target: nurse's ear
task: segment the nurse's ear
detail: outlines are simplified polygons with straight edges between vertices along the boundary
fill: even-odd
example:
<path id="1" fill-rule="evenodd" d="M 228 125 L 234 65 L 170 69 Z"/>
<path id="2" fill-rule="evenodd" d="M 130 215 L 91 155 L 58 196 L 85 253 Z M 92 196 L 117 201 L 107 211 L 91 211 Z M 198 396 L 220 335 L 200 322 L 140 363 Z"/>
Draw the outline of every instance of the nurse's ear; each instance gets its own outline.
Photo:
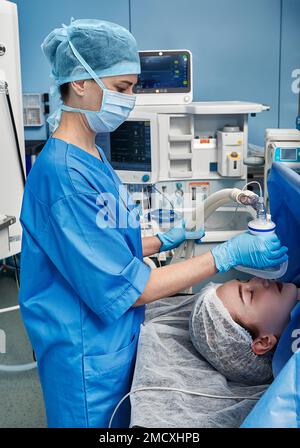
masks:
<path id="1" fill-rule="evenodd" d="M 255 338 L 251 345 L 252 351 L 257 355 L 263 355 L 274 348 L 278 341 L 278 338 L 273 334 L 267 334 L 265 335 L 259 336 Z"/>
<path id="2" fill-rule="evenodd" d="M 68 105 L 74 106 L 79 108 L 84 109 L 95 111 L 99 111 L 102 103 L 102 91 L 94 80 L 89 79 L 87 80 L 82 80 L 70 82 L 70 92 L 68 100 Z"/>
<path id="3" fill-rule="evenodd" d="M 77 96 L 83 97 L 85 95 L 87 87 L 86 83 L 88 82 L 85 80 L 80 80 L 78 81 L 74 81 L 70 82 L 71 92 L 69 93 L 73 94 L 72 93 L 76 95 Z"/>

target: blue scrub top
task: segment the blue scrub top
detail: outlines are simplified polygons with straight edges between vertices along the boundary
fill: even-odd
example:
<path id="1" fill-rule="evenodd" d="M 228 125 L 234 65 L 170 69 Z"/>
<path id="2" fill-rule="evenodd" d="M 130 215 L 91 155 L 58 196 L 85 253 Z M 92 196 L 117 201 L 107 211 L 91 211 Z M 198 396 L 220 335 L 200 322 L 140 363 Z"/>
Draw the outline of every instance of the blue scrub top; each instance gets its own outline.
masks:
<path id="1" fill-rule="evenodd" d="M 144 319 L 144 307 L 132 307 L 143 291 L 149 278 L 150 270 L 143 262 L 140 226 L 119 225 L 118 217 L 122 215 L 131 220 L 132 203 L 127 206 L 119 201 L 118 188 L 121 182 L 109 164 L 102 150 L 98 147 L 102 161 L 83 150 L 60 139 L 50 138 L 39 156 L 28 177 L 23 200 L 21 219 L 23 228 L 20 301 L 21 311 L 38 363 L 39 373 L 44 396 L 48 423 L 49 427 L 106 427 L 116 404 L 130 390 L 140 325 Z M 129 406 L 126 402 L 115 416 L 115 425 L 120 427 L 129 425 Z M 107 194 L 116 199 L 107 201 Z"/>

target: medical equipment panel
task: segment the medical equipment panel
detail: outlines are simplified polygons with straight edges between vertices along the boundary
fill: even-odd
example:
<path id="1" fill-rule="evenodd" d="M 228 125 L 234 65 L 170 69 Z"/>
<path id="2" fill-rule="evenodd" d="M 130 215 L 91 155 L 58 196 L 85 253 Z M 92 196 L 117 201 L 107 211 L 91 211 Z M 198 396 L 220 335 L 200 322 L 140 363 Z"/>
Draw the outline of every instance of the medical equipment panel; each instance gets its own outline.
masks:
<path id="1" fill-rule="evenodd" d="M 144 236 L 149 236 L 173 226 L 176 220 L 183 218 L 188 219 L 194 214 L 197 207 L 211 195 L 221 190 L 234 187 L 242 189 L 247 182 L 247 167 L 242 163 L 248 148 L 248 113 L 261 113 L 268 108 L 262 104 L 235 102 L 202 102 L 185 105 L 167 105 L 137 106 L 129 116 L 129 120 L 109 137 L 109 142 L 106 147 L 116 146 L 112 149 L 122 160 L 118 160 L 107 153 L 121 180 L 127 185 L 133 199 L 140 210 L 142 231 Z M 236 204 L 228 203 L 221 207 L 205 224 L 206 235 L 203 244 L 194 248 L 197 252 L 211 249 L 209 245 L 224 241 L 247 228 L 247 221 L 252 218 L 245 208 L 240 207 L 236 213 Z M 239 162 L 237 171 L 226 168 L 223 172 L 219 153 L 239 152 Z M 132 130 L 148 125 L 150 139 L 140 138 L 140 134 L 132 134 Z M 131 155 L 122 157 L 122 150 L 126 154 L 131 145 Z M 145 154 L 151 155 L 151 164 L 148 158 L 141 160 Z M 100 141 L 98 135 L 97 142 L 100 146 L 105 147 Z M 160 253 L 159 258 L 165 257 L 166 253 Z M 222 139 L 218 140 L 218 134 L 222 132 Z"/>
<path id="2" fill-rule="evenodd" d="M 265 166 L 264 170 L 265 194 L 266 198 L 268 199 L 267 181 L 273 162 L 278 162 L 285 165 L 300 174 L 300 131 L 293 129 L 266 129 L 265 138 Z"/>
<path id="3" fill-rule="evenodd" d="M 235 177 L 240 177 L 243 172 L 243 139 L 244 137 L 238 126 L 225 126 L 223 130 L 217 131 L 218 153 L 218 171 L 222 176 Z"/>
<path id="4" fill-rule="evenodd" d="M 110 136 L 108 143 L 103 143 L 97 136 L 97 142 L 104 147 L 109 147 L 109 158 L 123 181 L 128 184 L 136 183 L 151 184 L 162 182 L 221 180 L 228 178 L 245 181 L 247 177 L 247 170 L 243 163 L 244 157 L 247 152 L 248 138 L 248 113 L 259 113 L 258 106 L 265 110 L 262 105 L 235 102 L 213 103 L 213 110 L 210 103 L 194 103 L 190 105 L 148 106 L 137 106 L 130 115 L 129 120 Z M 149 130 L 142 132 L 142 139 L 138 129 L 145 127 Z"/>
<path id="5" fill-rule="evenodd" d="M 117 131 L 111 135 L 111 160 L 116 170 L 121 170 L 123 169 L 130 170 L 151 172 L 151 148 L 150 125 L 150 121 L 127 121 L 121 125 Z"/>
<path id="6" fill-rule="evenodd" d="M 137 96 L 137 105 L 186 104 L 191 102 L 193 97 L 192 82 L 192 53 L 188 50 L 157 50 L 153 51 L 143 51 L 139 52 L 141 64 L 141 73 L 138 78 L 138 81 L 134 89 Z"/>
<path id="7" fill-rule="evenodd" d="M 44 123 L 44 116 L 42 94 L 38 93 L 23 93 L 23 110 L 24 126 L 29 127 L 42 126 Z"/>
<path id="8" fill-rule="evenodd" d="M 25 180 L 25 161 L 24 138 L 21 86 L 20 58 L 18 21 L 16 4 L 8 1 L 2 1 L 0 4 L 0 42 L 1 46 L 0 57 L 0 134 L 1 138 L 0 151 L 0 215 L 17 218 L 15 223 L 9 226 L 9 245 L 5 244 L 4 250 L 0 251 L 3 258 L 20 252 L 21 240 L 21 226 L 18 218 L 20 215 L 21 204 Z M 10 187 L 12 181 L 14 187 Z"/>
<path id="9" fill-rule="evenodd" d="M 300 169 L 300 139 L 299 142 L 273 142 L 269 148 L 269 155 L 268 153 L 269 162 L 278 162 L 283 163 L 296 171 Z"/>
<path id="10" fill-rule="evenodd" d="M 120 126 L 117 130 L 112 133 L 107 133 L 97 134 L 96 139 L 96 144 L 104 150 L 106 156 L 113 167 L 124 183 L 129 184 L 144 184 L 155 183 L 157 178 L 155 169 L 158 163 L 156 158 L 158 133 L 157 128 L 157 116 L 143 113 L 136 119 L 130 118 Z"/>
<path id="11" fill-rule="evenodd" d="M 275 161 L 288 162 L 295 162 L 299 163 L 300 159 L 300 148 L 296 147 L 298 148 L 276 148 L 275 158 L 274 159 Z"/>
<path id="12" fill-rule="evenodd" d="M 192 103 L 188 105 L 144 106 L 137 106 L 129 116 L 129 120 L 110 136 L 106 135 L 106 142 L 100 141 L 99 135 L 96 142 L 105 149 L 109 159 L 123 182 L 127 185 L 129 191 L 140 210 L 142 227 L 145 235 L 152 235 L 155 226 L 166 226 L 164 220 L 168 213 L 172 213 L 172 219 L 178 219 L 188 210 L 188 217 L 198 205 L 213 193 L 226 188 L 243 188 L 247 181 L 247 167 L 243 164 L 244 156 L 247 152 L 248 140 L 248 114 L 262 112 L 267 106 L 252 103 L 235 102 Z M 246 226 L 245 213 L 238 212 L 232 220 L 232 212 L 236 209 L 226 205 L 225 210 L 218 212 L 218 223 L 210 221 L 211 229 L 216 230 L 214 238 L 223 239 L 220 235 L 224 229 L 232 232 L 236 229 L 243 230 Z M 232 163 L 232 172 L 228 167 L 223 171 L 219 155 L 227 152 L 230 154 L 236 151 L 239 155 L 238 171 Z M 137 131 L 147 127 L 147 133 Z M 218 140 L 218 133 L 222 133 L 222 139 Z"/>

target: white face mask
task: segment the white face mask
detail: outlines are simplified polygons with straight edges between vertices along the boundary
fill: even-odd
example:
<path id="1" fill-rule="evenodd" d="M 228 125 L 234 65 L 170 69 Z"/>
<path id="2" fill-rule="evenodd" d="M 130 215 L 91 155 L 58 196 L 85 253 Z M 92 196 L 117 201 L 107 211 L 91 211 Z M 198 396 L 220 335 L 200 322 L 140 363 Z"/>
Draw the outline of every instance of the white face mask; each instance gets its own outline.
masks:
<path id="1" fill-rule="evenodd" d="M 79 112 L 84 114 L 92 131 L 96 133 L 107 132 L 111 132 L 118 128 L 128 117 L 135 105 L 136 97 L 133 95 L 125 94 L 107 89 L 103 82 L 99 79 L 92 69 L 80 55 L 70 41 L 70 45 L 74 54 L 90 75 L 103 91 L 102 105 L 99 111 L 94 111 L 76 108 L 64 105 L 60 108 L 63 110 L 73 112 Z"/>

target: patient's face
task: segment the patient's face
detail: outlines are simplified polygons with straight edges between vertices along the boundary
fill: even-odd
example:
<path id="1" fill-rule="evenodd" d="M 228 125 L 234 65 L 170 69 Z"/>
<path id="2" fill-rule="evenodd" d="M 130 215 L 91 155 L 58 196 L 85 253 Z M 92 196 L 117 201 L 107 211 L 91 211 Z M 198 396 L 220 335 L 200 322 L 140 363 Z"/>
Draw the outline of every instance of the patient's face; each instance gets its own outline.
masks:
<path id="1" fill-rule="evenodd" d="M 220 298 L 234 320 L 242 326 L 249 329 L 253 329 L 256 334 L 271 333 L 279 337 L 289 320 L 290 313 L 297 300 L 297 287 L 291 283 L 283 283 L 256 278 L 252 278 L 249 282 L 244 282 L 237 280 L 233 280 L 225 283 L 217 288 L 217 296 Z"/>

